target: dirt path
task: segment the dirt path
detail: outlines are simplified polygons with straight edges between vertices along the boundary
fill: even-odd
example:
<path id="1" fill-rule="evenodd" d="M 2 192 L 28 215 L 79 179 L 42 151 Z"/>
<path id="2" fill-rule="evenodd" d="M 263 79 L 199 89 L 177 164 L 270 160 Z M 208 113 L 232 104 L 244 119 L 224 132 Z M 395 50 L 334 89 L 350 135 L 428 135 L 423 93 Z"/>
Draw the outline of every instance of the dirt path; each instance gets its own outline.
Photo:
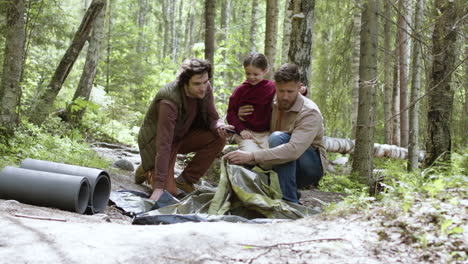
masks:
<path id="1" fill-rule="evenodd" d="M 108 207 L 105 214 L 89 215 L 82 215 L 54 209 L 28 205 L 13 201 L 0 200 L 0 258 L 2 263 L 195 263 L 392 263 L 385 258 L 375 256 L 373 252 L 378 239 L 375 229 L 371 223 L 361 220 L 361 216 L 351 215 L 341 218 L 327 218 L 321 215 L 294 221 L 269 224 L 215 223 L 190 223 L 154 226 L 135 226 L 130 224 L 131 219 L 112 207 Z M 134 184 L 131 173 L 118 172 L 111 175 L 113 190 L 125 188 L 146 191 L 146 187 Z M 304 201 L 321 205 L 338 197 L 325 193 L 307 191 L 303 193 Z M 134 156 L 127 153 L 126 159 L 133 160 Z"/>

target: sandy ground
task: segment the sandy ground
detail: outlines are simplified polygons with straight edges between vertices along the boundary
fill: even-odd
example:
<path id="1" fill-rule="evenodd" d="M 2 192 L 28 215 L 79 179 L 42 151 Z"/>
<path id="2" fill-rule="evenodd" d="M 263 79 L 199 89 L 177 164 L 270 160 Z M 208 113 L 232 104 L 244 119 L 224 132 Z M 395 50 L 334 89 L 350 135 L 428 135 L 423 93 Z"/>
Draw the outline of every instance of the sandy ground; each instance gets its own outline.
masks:
<path id="1" fill-rule="evenodd" d="M 0 200 L 0 263 L 194 263 L 392 263 L 389 259 L 374 254 L 374 248 L 378 238 L 374 228 L 369 222 L 363 221 L 361 216 L 352 215 L 342 218 L 327 218 L 321 215 L 310 217 L 295 221 L 269 224 L 218 223 L 192 223 L 152 226 L 137 226 L 129 224 L 132 220 L 110 205 L 104 214 L 84 215 L 53 209 L 23 204 L 13 200 Z M 310 206 L 320 206 L 339 199 L 339 195 L 308 190 L 303 192 L 303 203 Z M 124 188 L 145 191 L 147 187 L 134 184 L 131 173 L 122 171 L 111 175 L 113 191 Z M 128 154 L 131 161 L 135 157 Z"/>
<path id="2" fill-rule="evenodd" d="M 312 217 L 290 222 L 270 224 L 214 223 L 192 223 L 152 226 L 134 226 L 124 219 L 118 219 L 110 213 L 90 216 L 22 204 L 15 201 L 0 201 L 0 258 L 2 263 L 387 263 L 373 256 L 372 245 L 376 242 L 377 237 L 371 226 L 364 222 L 353 221 L 353 216 L 343 219 L 328 220 Z M 48 220 L 32 219 L 23 216 L 48 218 Z"/>

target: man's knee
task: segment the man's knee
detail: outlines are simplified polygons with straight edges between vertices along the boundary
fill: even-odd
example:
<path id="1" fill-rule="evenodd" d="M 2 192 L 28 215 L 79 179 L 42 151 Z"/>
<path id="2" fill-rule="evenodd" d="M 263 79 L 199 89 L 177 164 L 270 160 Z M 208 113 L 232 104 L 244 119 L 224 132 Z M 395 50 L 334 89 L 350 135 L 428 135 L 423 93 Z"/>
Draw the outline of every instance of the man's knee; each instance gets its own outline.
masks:
<path id="1" fill-rule="evenodd" d="M 268 141 L 269 147 L 272 148 L 286 143 L 289 142 L 290 136 L 290 135 L 284 132 L 279 131 L 275 131 L 269 136 Z"/>

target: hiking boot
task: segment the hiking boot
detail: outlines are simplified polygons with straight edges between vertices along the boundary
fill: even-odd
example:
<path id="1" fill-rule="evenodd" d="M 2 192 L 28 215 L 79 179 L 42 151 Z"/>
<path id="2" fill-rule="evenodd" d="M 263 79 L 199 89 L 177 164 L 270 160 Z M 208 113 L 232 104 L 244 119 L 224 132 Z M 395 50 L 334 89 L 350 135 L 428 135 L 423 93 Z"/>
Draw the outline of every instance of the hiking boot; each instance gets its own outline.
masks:
<path id="1" fill-rule="evenodd" d="M 143 167 L 140 165 L 139 165 L 136 170 L 134 174 L 134 182 L 137 184 L 141 184 L 147 180 L 147 177 L 145 172 L 144 171 Z"/>
<path id="2" fill-rule="evenodd" d="M 176 187 L 183 191 L 187 193 L 190 193 L 194 191 L 195 189 L 193 183 L 187 182 L 187 181 L 183 179 L 179 179 L 179 177 L 178 177 L 175 179 Z"/>
<path id="3" fill-rule="evenodd" d="M 152 181 L 153 180 L 151 176 L 151 170 L 147 172 L 144 172 L 144 170 L 142 166 L 140 165 L 135 172 L 134 177 L 134 182 L 137 184 L 141 184 L 145 182 L 151 186 L 153 186 Z"/>

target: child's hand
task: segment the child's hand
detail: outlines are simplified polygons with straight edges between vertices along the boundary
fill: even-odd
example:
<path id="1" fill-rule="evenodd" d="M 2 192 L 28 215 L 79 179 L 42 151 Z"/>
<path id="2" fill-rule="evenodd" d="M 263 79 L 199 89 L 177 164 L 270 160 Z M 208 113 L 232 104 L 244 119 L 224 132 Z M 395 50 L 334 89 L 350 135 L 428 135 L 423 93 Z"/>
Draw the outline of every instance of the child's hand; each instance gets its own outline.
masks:
<path id="1" fill-rule="evenodd" d="M 253 136 L 251 132 L 247 130 L 243 130 L 243 132 L 242 130 L 240 134 L 242 138 L 243 139 L 253 139 Z"/>

